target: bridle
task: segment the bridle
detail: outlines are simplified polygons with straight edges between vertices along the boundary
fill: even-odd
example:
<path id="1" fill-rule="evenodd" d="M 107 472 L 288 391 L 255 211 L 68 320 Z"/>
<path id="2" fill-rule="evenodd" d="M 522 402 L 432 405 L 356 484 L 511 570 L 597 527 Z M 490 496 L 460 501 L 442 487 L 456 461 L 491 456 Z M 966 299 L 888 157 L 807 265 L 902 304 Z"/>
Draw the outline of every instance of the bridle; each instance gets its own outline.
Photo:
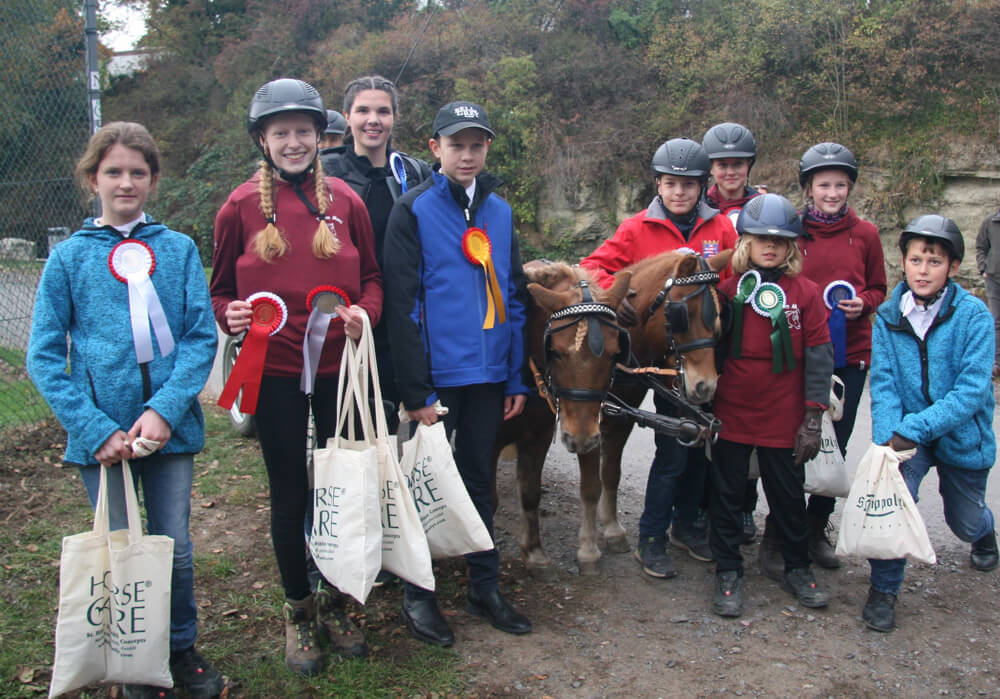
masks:
<path id="1" fill-rule="evenodd" d="M 551 370 L 552 358 L 551 341 L 555 334 L 571 329 L 576 329 L 579 323 L 587 321 L 586 337 L 587 347 L 595 357 L 603 357 L 606 343 L 600 326 L 610 327 L 618 333 L 619 350 L 614 359 L 615 363 L 626 363 L 632 355 L 629 332 L 617 323 L 617 314 L 611 306 L 594 301 L 587 280 L 581 280 L 575 285 L 581 289 L 582 299 L 580 303 L 568 306 L 553 313 L 546 323 L 543 336 L 543 348 L 546 364 L 544 374 L 540 375 L 532 360 L 532 366 L 541 393 L 546 397 L 553 412 L 558 414 L 558 404 L 560 400 L 603 402 L 613 382 L 613 370 L 608 383 L 603 390 L 558 386 L 553 379 Z M 556 324 L 564 320 L 568 322 Z"/>
<path id="2" fill-rule="evenodd" d="M 669 277 L 651 304 L 647 313 L 647 321 L 662 304 L 664 311 L 664 320 L 667 342 L 667 352 L 673 354 L 676 365 L 680 371 L 683 365 L 683 354 L 690 351 L 718 346 L 722 339 L 722 333 L 717 324 L 719 312 L 711 292 L 711 287 L 718 284 L 720 278 L 718 272 L 711 270 L 704 258 L 698 256 L 700 271 L 692 275 L 681 277 Z M 700 295 L 706 296 L 702 299 L 701 320 L 705 327 L 713 333 L 711 337 L 698 339 L 683 343 L 678 343 L 675 334 L 686 333 L 690 328 L 690 317 L 686 302 Z M 695 286 L 696 288 L 678 301 L 671 300 L 668 295 L 674 286 Z"/>

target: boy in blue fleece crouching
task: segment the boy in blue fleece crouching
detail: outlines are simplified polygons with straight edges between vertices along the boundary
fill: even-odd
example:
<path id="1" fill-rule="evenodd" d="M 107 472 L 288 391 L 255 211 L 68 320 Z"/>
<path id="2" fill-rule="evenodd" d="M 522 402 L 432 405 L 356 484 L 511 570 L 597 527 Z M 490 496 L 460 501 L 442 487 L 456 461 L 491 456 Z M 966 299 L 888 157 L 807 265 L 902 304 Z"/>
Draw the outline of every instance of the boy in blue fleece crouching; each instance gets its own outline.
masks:
<path id="1" fill-rule="evenodd" d="M 988 475 L 995 459 L 996 447 L 992 425 L 994 402 L 991 374 L 994 352 L 993 318 L 985 305 L 952 280 L 964 254 L 964 239 L 953 220 L 932 213 L 914 219 L 902 232 L 899 243 L 903 256 L 904 280 L 877 310 L 873 336 L 871 383 L 873 442 L 890 445 L 897 451 L 916 448 L 916 455 L 899 466 L 911 495 L 917 501 L 919 485 L 931 466 L 937 467 L 946 522 L 962 541 L 972 542 L 971 564 L 976 570 L 991 571 L 999 565 L 993 514 L 985 502 Z M 871 560 L 870 592 L 862 615 L 868 627 L 885 633 L 894 629 L 894 605 L 904 578 L 905 559 Z"/>

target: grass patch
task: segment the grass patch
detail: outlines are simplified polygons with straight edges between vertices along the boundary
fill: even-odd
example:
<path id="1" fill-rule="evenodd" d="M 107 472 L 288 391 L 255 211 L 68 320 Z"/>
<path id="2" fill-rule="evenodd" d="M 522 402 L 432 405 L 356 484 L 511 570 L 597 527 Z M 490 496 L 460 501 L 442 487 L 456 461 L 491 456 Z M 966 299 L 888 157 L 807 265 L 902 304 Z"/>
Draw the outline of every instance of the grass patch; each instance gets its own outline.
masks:
<path id="1" fill-rule="evenodd" d="M 0 346 L 0 430 L 35 423 L 51 416 L 51 411 L 28 377 L 24 368 L 26 355 L 24 351 L 14 348 Z"/>
<path id="2" fill-rule="evenodd" d="M 230 427 L 226 412 L 205 404 L 207 445 L 196 459 L 191 528 L 195 543 L 196 596 L 199 606 L 199 648 L 228 677 L 228 698 L 321 697 L 450 696 L 469 692 L 460 673 L 462 658 L 456 651 L 428 646 L 410 638 L 398 615 L 401 588 L 394 584 L 374 591 L 364 609 L 351 601 L 348 611 L 364 627 L 372 651 L 368 658 L 357 660 L 330 659 L 324 672 L 317 678 L 296 678 L 284 667 L 283 595 L 270 541 L 268 485 L 257 442 L 237 436 Z M 62 537 L 89 529 L 93 514 L 76 470 L 59 468 L 64 436 L 57 424 L 51 421 L 11 440 L 0 440 L 0 589 L 0 697 L 37 697 L 47 690 L 54 650 L 54 631 L 58 600 L 58 566 Z M 457 583 L 464 565 L 448 562 L 439 576 L 439 599 L 444 609 L 460 606 L 464 588 Z M 94 686 L 69 696 L 79 698 L 108 697 L 107 687 Z"/>

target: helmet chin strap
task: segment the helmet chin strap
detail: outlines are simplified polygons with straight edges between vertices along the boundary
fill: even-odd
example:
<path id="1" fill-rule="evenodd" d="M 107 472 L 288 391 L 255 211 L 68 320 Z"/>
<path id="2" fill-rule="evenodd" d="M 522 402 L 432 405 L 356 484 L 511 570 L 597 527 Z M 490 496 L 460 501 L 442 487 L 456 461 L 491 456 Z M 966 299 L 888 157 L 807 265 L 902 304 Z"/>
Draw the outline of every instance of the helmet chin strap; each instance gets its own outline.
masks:
<path id="1" fill-rule="evenodd" d="M 911 293 L 914 299 L 922 305 L 923 305 L 925 309 L 934 304 L 945 292 L 947 288 L 947 282 L 945 285 L 931 296 L 923 296 L 918 294 L 911 289 Z"/>

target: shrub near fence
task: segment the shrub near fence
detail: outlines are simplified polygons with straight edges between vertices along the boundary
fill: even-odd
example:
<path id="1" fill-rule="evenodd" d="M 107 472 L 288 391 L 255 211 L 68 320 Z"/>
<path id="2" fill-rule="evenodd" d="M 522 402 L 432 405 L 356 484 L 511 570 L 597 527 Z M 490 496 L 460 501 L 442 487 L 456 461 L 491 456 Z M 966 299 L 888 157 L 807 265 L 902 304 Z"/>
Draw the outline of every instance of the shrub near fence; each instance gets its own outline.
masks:
<path id="1" fill-rule="evenodd" d="M 12 426 L 34 422 L 50 413 L 23 369 L 34 299 L 41 270 L 51 247 L 78 227 L 88 211 L 72 178 L 74 163 L 85 146 L 89 133 L 84 53 L 84 25 L 76 0 L 4 0 L 0 5 L 0 71 L 4 88 L 0 108 L 0 235 L 0 431 L 5 432 Z"/>

